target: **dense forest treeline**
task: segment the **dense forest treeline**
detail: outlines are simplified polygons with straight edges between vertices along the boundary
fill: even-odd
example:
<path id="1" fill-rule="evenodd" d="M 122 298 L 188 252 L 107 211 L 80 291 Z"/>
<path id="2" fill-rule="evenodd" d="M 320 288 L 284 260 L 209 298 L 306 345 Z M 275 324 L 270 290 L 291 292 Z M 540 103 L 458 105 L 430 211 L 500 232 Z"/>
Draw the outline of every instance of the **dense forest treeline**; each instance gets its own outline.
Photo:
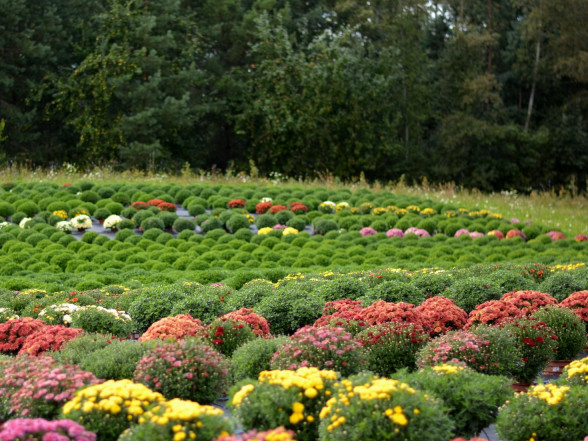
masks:
<path id="1" fill-rule="evenodd" d="M 0 0 L 0 121 L 1 162 L 48 166 L 70 163 L 121 167 L 179 169 L 188 161 L 193 168 L 229 168 L 248 171 L 252 160 L 262 174 L 275 172 L 294 177 L 312 177 L 326 172 L 344 179 L 364 173 L 367 179 L 394 180 L 404 174 L 409 180 L 424 177 L 433 182 L 452 182 L 485 190 L 574 187 L 585 192 L 588 172 L 588 5 L 587 0 L 289 0 Z"/>

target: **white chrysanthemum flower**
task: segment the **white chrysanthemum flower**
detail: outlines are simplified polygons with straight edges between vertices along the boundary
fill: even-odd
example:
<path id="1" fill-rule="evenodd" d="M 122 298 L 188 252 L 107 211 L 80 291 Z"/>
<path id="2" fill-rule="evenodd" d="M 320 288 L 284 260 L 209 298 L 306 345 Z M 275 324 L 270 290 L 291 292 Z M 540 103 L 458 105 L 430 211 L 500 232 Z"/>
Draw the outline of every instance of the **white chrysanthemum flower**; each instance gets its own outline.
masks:
<path id="1" fill-rule="evenodd" d="M 71 223 L 74 228 L 81 229 L 88 229 L 92 227 L 92 222 L 89 216 L 85 215 L 80 215 L 71 219 Z"/>
<path id="2" fill-rule="evenodd" d="M 103 224 L 104 228 L 111 228 L 115 227 L 119 224 L 118 223 L 122 221 L 121 217 L 117 215 L 110 215 L 105 219 Z"/>
<path id="3" fill-rule="evenodd" d="M 55 224 L 55 227 L 60 231 L 68 233 L 73 231 L 73 226 L 70 221 L 60 221 Z"/>
<path id="4" fill-rule="evenodd" d="M 19 226 L 22 229 L 24 229 L 26 225 L 27 222 L 31 220 L 31 218 L 27 217 L 25 217 L 20 221 Z"/>

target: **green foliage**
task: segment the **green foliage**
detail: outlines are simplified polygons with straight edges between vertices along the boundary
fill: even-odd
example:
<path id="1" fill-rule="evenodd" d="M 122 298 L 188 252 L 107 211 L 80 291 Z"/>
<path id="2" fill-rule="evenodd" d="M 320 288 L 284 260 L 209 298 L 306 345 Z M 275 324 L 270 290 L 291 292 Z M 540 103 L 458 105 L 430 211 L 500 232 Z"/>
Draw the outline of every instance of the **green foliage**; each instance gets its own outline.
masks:
<path id="1" fill-rule="evenodd" d="M 136 366 L 143 355 L 146 349 L 145 345 L 132 340 L 115 340 L 103 347 L 89 353 L 82 360 L 80 366 L 85 370 L 93 373 L 99 378 L 106 380 L 112 379 L 114 380 L 131 379 Z"/>
<path id="2" fill-rule="evenodd" d="M 286 336 L 266 339 L 256 339 L 248 342 L 236 349 L 233 353 L 231 361 L 231 374 L 233 382 L 236 383 L 247 378 L 252 379 L 258 378 L 259 373 L 266 370 L 270 370 L 270 362 L 272 357 L 282 343 L 288 340 Z"/>

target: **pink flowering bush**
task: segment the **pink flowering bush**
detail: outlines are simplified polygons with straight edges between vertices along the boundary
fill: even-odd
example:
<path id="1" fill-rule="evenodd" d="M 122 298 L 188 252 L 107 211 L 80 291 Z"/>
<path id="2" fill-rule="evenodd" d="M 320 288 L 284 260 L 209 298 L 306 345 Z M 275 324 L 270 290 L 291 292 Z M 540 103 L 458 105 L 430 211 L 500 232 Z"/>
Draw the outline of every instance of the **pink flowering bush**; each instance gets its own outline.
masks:
<path id="1" fill-rule="evenodd" d="M 2 373 L 0 380 L 0 408 L 6 406 L 0 413 L 0 417 L 4 414 L 20 417 L 32 417 L 53 418 L 57 416 L 63 404 L 72 398 L 75 391 L 80 388 L 102 382 L 91 373 L 82 370 L 74 365 L 60 365 L 53 358 L 45 356 L 33 357 L 26 355 L 20 355 L 14 359 L 4 363 L 1 369 Z"/>
<path id="2" fill-rule="evenodd" d="M 389 238 L 396 237 L 400 237 L 401 239 L 404 235 L 404 233 L 401 229 L 397 228 L 392 228 L 387 231 L 386 234 Z"/>
<path id="3" fill-rule="evenodd" d="M 337 327 L 333 328 L 325 327 L 320 328 L 305 326 L 292 335 L 285 343 L 280 346 L 272 358 L 270 363 L 271 369 L 280 369 L 295 370 L 302 367 L 314 367 L 338 371 L 344 377 L 361 371 L 365 366 L 365 353 L 360 343 L 354 340 L 352 335 L 342 328 Z"/>
<path id="4" fill-rule="evenodd" d="M 195 319 L 189 314 L 183 314 L 175 316 L 163 318 L 153 323 L 139 339 L 139 341 L 148 341 L 158 339 L 162 340 L 171 339 L 178 339 L 195 336 L 203 332 L 205 328 L 199 319 Z"/>
<path id="5" fill-rule="evenodd" d="M 508 302 L 517 307 L 523 315 L 530 315 L 543 306 L 554 305 L 558 303 L 556 299 L 549 294 L 537 291 L 527 290 L 520 291 L 515 291 L 507 293 L 502 296 L 501 300 Z"/>
<path id="6" fill-rule="evenodd" d="M 77 337 L 84 330 L 77 328 L 69 328 L 62 325 L 49 325 L 44 327 L 43 327 L 27 337 L 21 349 L 20 348 L 19 354 L 28 354 L 34 356 L 36 356 L 48 351 L 59 351 L 64 343 Z"/>
<path id="7" fill-rule="evenodd" d="M 363 321 L 369 325 L 373 325 L 388 322 L 402 322 L 416 324 L 421 324 L 421 318 L 419 313 L 415 308 L 413 304 L 401 302 L 395 303 L 380 300 L 365 308 L 356 315 L 356 319 Z"/>
<path id="8" fill-rule="evenodd" d="M 549 232 L 545 234 L 553 240 L 551 241 L 563 240 L 561 239 L 566 239 L 565 235 L 561 232 L 557 231 L 549 231 Z"/>
<path id="9" fill-rule="evenodd" d="M 577 235 L 573 238 L 577 241 L 580 242 L 588 241 L 588 235 L 587 235 L 583 233 Z"/>
<path id="10" fill-rule="evenodd" d="M 86 430 L 83 426 L 71 420 L 66 419 L 51 421 L 39 418 L 33 419 L 15 419 L 8 421 L 0 427 L 0 441 L 96 441 L 96 434 Z"/>
<path id="11" fill-rule="evenodd" d="M 431 335 L 437 335 L 451 330 L 455 330 L 463 328 L 467 324 L 468 316 L 466 312 L 455 304 L 454 300 L 441 296 L 436 296 L 428 299 L 419 305 L 416 309 L 420 316 L 421 323 L 424 329 Z"/>
<path id="12" fill-rule="evenodd" d="M 294 432 L 283 427 L 278 427 L 278 428 L 260 432 L 254 429 L 245 433 L 230 435 L 223 435 L 213 441 L 296 441 L 296 437 Z"/>
<path id="13" fill-rule="evenodd" d="M 38 330 L 45 327 L 46 325 L 43 321 L 34 319 L 29 317 L 19 318 L 20 319 L 10 320 L 4 323 L 0 324 L 0 352 L 8 353 L 12 355 L 17 353 L 22 347 L 27 337 L 29 336 Z"/>
<path id="14" fill-rule="evenodd" d="M 358 315 L 363 309 L 362 302 L 349 299 L 343 299 L 345 300 L 328 301 L 323 308 L 323 316 L 316 320 L 313 326 L 318 327 L 328 326 L 335 327 L 342 327 L 347 331 L 354 335 L 366 326 L 366 324 L 363 320 L 358 319 Z"/>
<path id="15" fill-rule="evenodd" d="M 414 234 L 418 236 L 419 237 L 428 237 L 431 235 L 424 229 L 422 229 L 414 227 L 410 227 L 404 232 L 405 236 L 407 234 Z"/>
<path id="16" fill-rule="evenodd" d="M 455 239 L 456 238 L 462 235 L 468 235 L 470 234 L 469 230 L 465 229 L 459 229 L 454 235 Z"/>
<path id="17" fill-rule="evenodd" d="M 220 317 L 221 319 L 224 318 L 230 319 L 248 324 L 256 335 L 261 337 L 266 338 L 270 337 L 270 327 L 268 321 L 263 317 L 255 313 L 253 309 L 243 308 L 226 314 Z"/>
<path id="18" fill-rule="evenodd" d="M 179 398 L 194 401 L 203 404 L 210 403 L 227 392 L 229 362 L 225 357 L 201 340 L 197 338 L 187 338 L 182 340 L 163 342 L 148 350 L 138 364 L 133 375 L 134 381 L 142 383 L 154 391 L 162 393 L 167 398 Z"/>
<path id="19" fill-rule="evenodd" d="M 365 227 L 359 230 L 359 231 L 362 236 L 363 237 L 375 235 L 377 234 L 377 231 L 374 229 L 370 227 Z"/>
<path id="20" fill-rule="evenodd" d="M 470 231 L 469 236 L 473 239 L 484 237 L 484 234 L 480 232 L 471 232 Z"/>

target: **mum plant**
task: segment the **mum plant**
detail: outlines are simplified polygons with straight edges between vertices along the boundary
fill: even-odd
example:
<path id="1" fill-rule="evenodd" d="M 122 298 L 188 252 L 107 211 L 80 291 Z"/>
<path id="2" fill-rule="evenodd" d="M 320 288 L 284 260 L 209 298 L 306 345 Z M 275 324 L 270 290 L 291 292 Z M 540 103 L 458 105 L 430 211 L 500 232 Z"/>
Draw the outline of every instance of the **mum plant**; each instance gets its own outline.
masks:
<path id="1" fill-rule="evenodd" d="M 8 421 L 0 427 L 0 440 L 5 441 L 47 441 L 51 440 L 60 441 L 95 441 L 97 435 L 87 430 L 81 425 L 69 419 L 51 421 L 41 418 L 16 418 Z"/>
<path id="2" fill-rule="evenodd" d="M 154 323 L 139 337 L 139 341 L 148 341 L 157 339 L 161 340 L 174 339 L 179 339 L 187 337 L 192 337 L 204 332 L 205 328 L 199 319 L 195 319 L 189 314 L 183 314 L 170 317 L 166 317 L 159 320 Z"/>
<path id="3" fill-rule="evenodd" d="M 359 376 L 358 378 L 345 379 L 340 382 L 337 392 L 329 399 L 319 415 L 321 421 L 318 438 L 322 441 L 338 441 L 344 439 L 350 441 L 413 440 L 445 441 L 450 438 L 454 425 L 442 403 L 429 395 L 415 389 L 405 383 L 392 379 Z"/>
<path id="4" fill-rule="evenodd" d="M 547 324 L 557 338 L 556 343 L 556 350 L 557 348 L 556 358 L 560 360 L 572 360 L 580 353 L 585 346 L 587 341 L 584 322 L 568 308 L 551 305 L 538 309 L 531 317 Z"/>
<path id="5" fill-rule="evenodd" d="M 294 432 L 283 427 L 279 427 L 277 428 L 259 432 L 254 429 L 244 433 L 232 435 L 222 435 L 214 441 L 296 441 L 296 436 Z"/>
<path id="6" fill-rule="evenodd" d="M 441 399 L 449 411 L 449 415 L 455 423 L 454 433 L 468 438 L 479 434 L 486 427 L 495 422 L 498 414 L 498 408 L 514 394 L 511 388 L 512 379 L 502 376 L 489 376 L 475 371 L 470 368 L 456 364 L 441 364 L 409 374 L 401 371 L 396 378 L 420 390 L 431 394 Z"/>
<path id="7" fill-rule="evenodd" d="M 261 202 L 256 205 L 255 210 L 257 214 L 264 214 L 270 210 L 270 209 L 273 205 L 271 201 L 267 201 L 265 202 Z"/>
<path id="8" fill-rule="evenodd" d="M 419 313 L 415 308 L 413 304 L 403 302 L 393 303 L 380 300 L 363 309 L 357 314 L 356 319 L 360 320 L 369 325 L 373 325 L 388 322 L 400 322 L 416 324 L 421 324 L 421 318 Z"/>
<path id="9" fill-rule="evenodd" d="M 71 221 L 60 221 L 55 224 L 55 227 L 60 231 L 66 233 L 70 233 L 73 231 L 74 227 Z"/>
<path id="10" fill-rule="evenodd" d="M 243 208 L 246 206 L 246 202 L 244 200 L 240 199 L 233 199 L 228 202 L 227 205 L 228 208 Z"/>
<path id="11" fill-rule="evenodd" d="M 256 337 L 250 325 L 245 322 L 236 320 L 232 318 L 222 317 L 213 321 L 207 328 L 204 335 L 212 347 L 225 356 L 230 357 L 237 348 Z"/>
<path id="12" fill-rule="evenodd" d="M 366 326 L 366 324 L 362 319 L 358 319 L 358 315 L 363 309 L 362 302 L 349 299 L 345 299 L 326 302 L 323 311 L 323 315 L 315 321 L 313 326 L 319 327 L 328 326 L 342 327 L 354 335 Z"/>
<path id="13" fill-rule="evenodd" d="M 71 315 L 80 308 L 78 306 L 72 303 L 61 303 L 54 305 L 49 305 L 39 312 L 38 319 L 43 321 L 49 325 L 56 325 L 61 324 L 66 326 L 70 324 L 72 319 Z"/>
<path id="14" fill-rule="evenodd" d="M 518 318 L 504 324 L 504 328 L 513 336 L 518 345 L 521 350 L 523 364 L 520 370 L 514 375 L 517 380 L 522 383 L 531 383 L 536 377 L 554 357 L 557 351 L 557 337 L 551 329 L 544 323 L 532 318 Z"/>
<path id="15" fill-rule="evenodd" d="M 554 305 L 559 302 L 549 294 L 538 291 L 528 290 L 524 290 L 522 291 L 515 291 L 504 294 L 501 299 L 514 305 L 519 309 L 520 309 L 523 315 L 530 315 L 541 307 L 548 305 Z"/>
<path id="16" fill-rule="evenodd" d="M 228 435 L 232 430 L 232 426 L 221 409 L 208 405 L 201 405 L 195 402 L 182 400 L 176 398 L 159 404 L 148 410 L 138 418 L 138 423 L 125 432 L 119 437 L 117 441 L 135 441 L 139 440 L 160 441 L 180 441 L 194 439 L 204 441 L 211 441 L 219 436 Z"/>
<path id="17" fill-rule="evenodd" d="M 434 336 L 447 331 L 461 329 L 467 324 L 468 316 L 466 312 L 455 304 L 454 300 L 441 296 L 434 296 L 421 303 L 416 309 L 420 316 L 420 320 L 423 327 L 430 335 Z"/>
<path id="18" fill-rule="evenodd" d="M 18 354 L 29 354 L 27 355 L 37 356 L 48 351 L 59 351 L 66 342 L 73 339 L 83 332 L 83 330 L 78 328 L 69 328 L 62 325 L 49 325 L 41 328 L 27 337 L 22 346 Z"/>
<path id="19" fill-rule="evenodd" d="M 582 319 L 585 324 L 587 333 L 588 331 L 588 290 L 581 290 L 583 291 L 578 291 L 571 294 L 559 304 L 562 306 L 570 309 Z"/>
<path id="20" fill-rule="evenodd" d="M 115 309 L 109 309 L 99 306 L 89 305 L 81 307 L 72 314 L 71 326 L 82 329 L 88 332 L 95 332 L 110 333 L 122 337 L 126 337 L 132 332 L 134 325 L 130 316 L 123 311 L 119 311 Z"/>
<path id="21" fill-rule="evenodd" d="M 466 328 L 480 324 L 498 325 L 513 318 L 517 318 L 522 316 L 521 310 L 511 303 L 503 300 L 491 300 L 475 306 L 475 309 L 470 312 Z"/>
<path id="22" fill-rule="evenodd" d="M 133 424 L 137 424 L 141 416 L 152 407 L 165 401 L 164 397 L 159 393 L 153 391 L 142 384 L 138 384 L 128 380 L 115 381 L 111 380 L 97 385 L 93 385 L 77 391 L 71 399 L 65 403 L 62 409 L 62 415 L 81 424 L 89 430 L 100 434 L 100 439 L 106 441 L 114 441 L 128 428 Z"/>
<path id="23" fill-rule="evenodd" d="M 357 339 L 362 345 L 366 353 L 367 369 L 377 374 L 385 377 L 390 375 L 402 368 L 407 368 L 413 371 L 416 367 L 416 352 L 424 345 L 428 338 L 428 334 L 419 325 L 391 322 L 377 325 L 366 328 L 357 335 Z"/>
<path id="24" fill-rule="evenodd" d="M 19 318 L 18 314 L 13 309 L 9 308 L 0 308 L 0 324 L 4 323 L 10 320 L 14 320 Z"/>
<path id="25" fill-rule="evenodd" d="M 518 394 L 501 407 L 496 424 L 497 433 L 503 439 L 514 441 L 542 440 L 559 441 L 582 440 L 588 432 L 588 388 L 581 386 L 572 386 L 551 384 L 547 383 L 531 387 L 527 393 Z"/>
<path id="26" fill-rule="evenodd" d="M 113 231 L 119 230 L 118 229 L 118 225 L 123 219 L 119 216 L 114 214 L 109 216 L 104 220 L 103 226 L 105 229 L 109 229 Z"/>
<path id="27" fill-rule="evenodd" d="M 293 370 L 303 367 L 317 367 L 323 369 L 331 369 L 339 372 L 343 377 L 361 371 L 365 366 L 365 354 L 360 343 L 354 340 L 352 335 L 340 327 L 331 328 L 327 327 L 318 328 L 309 326 L 305 326 L 292 335 L 285 343 L 280 346 L 272 358 L 271 363 L 272 369 L 288 369 Z"/>
<path id="28" fill-rule="evenodd" d="M 22 355 L 5 363 L 2 369 L 2 376 L 0 380 L 0 416 L 33 417 L 53 418 L 57 417 L 62 405 L 73 397 L 76 390 L 89 385 L 93 385 L 101 382 L 93 374 L 84 371 L 74 365 L 62 365 L 56 362 L 53 358 L 44 356 L 36 357 Z"/>
<path id="29" fill-rule="evenodd" d="M 222 319 L 229 319 L 249 325 L 255 334 L 260 337 L 266 338 L 270 336 L 270 327 L 268 321 L 263 317 L 255 313 L 253 309 L 247 308 L 241 308 L 241 309 L 227 313 L 220 317 Z"/>
<path id="30" fill-rule="evenodd" d="M 235 387 L 231 392 L 230 406 L 233 414 L 238 418 L 245 430 L 255 429 L 260 430 L 268 430 L 278 426 L 282 426 L 295 432 L 297 441 L 315 441 L 319 422 L 319 413 L 335 390 L 335 385 L 339 378 L 335 371 L 329 370 L 320 370 L 316 368 L 300 368 L 294 371 L 288 370 L 275 370 L 261 372 L 257 381 L 246 380 Z"/>
<path id="31" fill-rule="evenodd" d="M 588 386 L 588 357 L 581 358 L 583 359 L 573 361 L 565 367 L 562 374 L 558 380 L 558 383 L 573 385 Z"/>
<path id="32" fill-rule="evenodd" d="M 224 394 L 227 389 L 230 363 L 225 357 L 198 338 L 186 338 L 182 340 L 163 342 L 146 351 L 143 357 L 139 362 L 133 376 L 134 380 L 144 384 L 154 390 L 160 392 L 167 397 L 174 397 L 196 401 L 203 404 L 208 404 Z"/>
<path id="33" fill-rule="evenodd" d="M 288 339 L 284 336 L 272 338 L 260 338 L 252 340 L 239 347 L 233 354 L 231 360 L 231 376 L 234 382 L 238 382 L 246 378 L 258 378 L 260 372 L 266 370 L 270 370 L 270 365 L 271 359 L 280 346 Z"/>
<path id="34" fill-rule="evenodd" d="M 70 221 L 72 227 L 79 230 L 83 230 L 92 228 L 92 222 L 89 216 L 85 214 L 84 214 L 73 217 Z"/>
<path id="35" fill-rule="evenodd" d="M 0 352 L 7 353 L 13 355 L 17 353 L 22 347 L 27 337 L 42 328 L 46 326 L 43 321 L 34 319 L 29 317 L 25 317 L 17 319 L 10 320 L 0 324 Z"/>
<path id="36" fill-rule="evenodd" d="M 427 343 L 419 352 L 417 356 L 417 364 L 422 367 L 451 362 L 462 362 L 476 371 L 487 374 L 500 374 L 509 375 L 520 367 L 520 360 L 521 354 L 517 347 L 516 342 L 503 332 L 504 339 L 494 339 L 490 337 L 489 332 L 479 332 L 460 330 L 446 333 L 435 338 Z M 502 340 L 507 346 L 497 346 L 496 342 Z"/>

